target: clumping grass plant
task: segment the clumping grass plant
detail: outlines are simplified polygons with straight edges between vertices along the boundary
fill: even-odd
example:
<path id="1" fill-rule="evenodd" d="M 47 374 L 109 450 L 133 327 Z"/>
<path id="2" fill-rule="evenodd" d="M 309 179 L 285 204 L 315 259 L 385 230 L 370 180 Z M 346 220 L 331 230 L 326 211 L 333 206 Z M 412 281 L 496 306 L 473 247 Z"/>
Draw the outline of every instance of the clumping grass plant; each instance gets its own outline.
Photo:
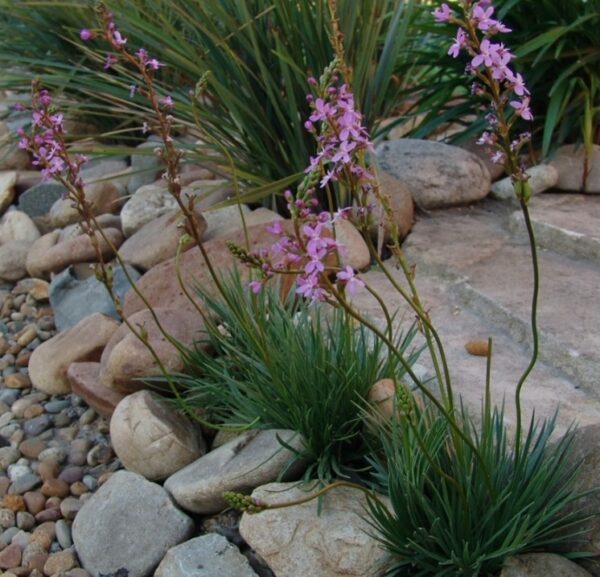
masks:
<path id="1" fill-rule="evenodd" d="M 282 301 L 279 287 L 272 285 L 254 295 L 237 274 L 222 283 L 223 294 L 215 296 L 201 295 L 213 320 L 207 324 L 208 340 L 185 353 L 186 372 L 175 379 L 187 389 L 181 398 L 186 407 L 202 410 L 203 418 L 217 426 L 228 428 L 292 429 L 301 435 L 305 449 L 297 456 L 309 462 L 305 478 L 329 482 L 336 478 L 356 480 L 366 476 L 367 465 L 362 412 L 371 386 L 381 378 L 403 379 L 405 371 L 388 355 L 383 341 L 362 325 L 354 323 L 341 309 L 307 305 L 292 292 Z M 418 356 L 418 349 L 410 350 L 415 328 L 395 336 L 396 345 L 412 364 Z"/>

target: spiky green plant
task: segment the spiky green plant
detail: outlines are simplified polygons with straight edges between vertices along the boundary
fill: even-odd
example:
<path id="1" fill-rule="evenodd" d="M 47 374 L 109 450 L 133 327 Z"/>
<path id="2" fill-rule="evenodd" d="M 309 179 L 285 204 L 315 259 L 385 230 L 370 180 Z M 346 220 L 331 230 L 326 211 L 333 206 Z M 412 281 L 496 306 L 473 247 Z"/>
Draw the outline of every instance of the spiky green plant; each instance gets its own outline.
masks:
<path id="1" fill-rule="evenodd" d="M 184 401 L 186 408 L 198 407 L 205 411 L 206 418 L 219 425 L 293 429 L 303 436 L 305 447 L 302 456 L 310 462 L 305 478 L 328 481 L 334 478 L 354 478 L 366 465 L 361 412 L 371 386 L 382 377 L 402 378 L 404 370 L 387 357 L 385 345 L 362 325 L 356 326 L 341 310 L 305 305 L 291 294 L 283 303 L 276 288 L 266 288 L 259 294 L 253 294 L 236 275 L 224 284 L 222 297 L 201 296 L 217 322 L 208 324 L 208 343 L 203 343 L 186 353 L 186 374 L 179 379 L 185 388 Z M 417 359 L 418 351 L 409 351 L 415 332 L 414 328 L 395 336 L 398 348 L 406 354 L 411 363 Z"/>

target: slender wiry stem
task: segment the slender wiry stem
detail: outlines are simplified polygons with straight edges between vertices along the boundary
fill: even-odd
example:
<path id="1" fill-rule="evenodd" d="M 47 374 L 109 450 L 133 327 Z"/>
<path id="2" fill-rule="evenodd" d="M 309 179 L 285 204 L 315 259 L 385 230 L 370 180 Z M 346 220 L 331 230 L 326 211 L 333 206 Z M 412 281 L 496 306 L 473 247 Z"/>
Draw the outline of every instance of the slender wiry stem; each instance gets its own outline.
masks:
<path id="1" fill-rule="evenodd" d="M 516 423 L 516 442 L 515 446 L 516 460 L 518 460 L 520 455 L 522 428 L 522 419 L 521 392 L 526 380 L 532 371 L 537 361 L 539 350 L 539 337 L 537 321 L 537 315 L 540 281 L 539 267 L 537 249 L 534 230 L 531 220 L 527 203 L 525 200 L 521 199 L 520 204 L 527 230 L 530 246 L 534 281 L 532 297 L 531 312 L 532 348 L 532 353 L 530 362 L 523 374 L 519 380 L 515 391 Z"/>

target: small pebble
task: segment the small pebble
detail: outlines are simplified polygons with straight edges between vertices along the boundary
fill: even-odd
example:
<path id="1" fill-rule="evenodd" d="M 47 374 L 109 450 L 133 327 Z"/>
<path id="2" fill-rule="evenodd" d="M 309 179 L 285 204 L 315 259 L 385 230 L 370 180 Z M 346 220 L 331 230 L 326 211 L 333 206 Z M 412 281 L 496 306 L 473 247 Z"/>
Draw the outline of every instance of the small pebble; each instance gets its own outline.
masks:
<path id="1" fill-rule="evenodd" d="M 19 530 L 14 536 L 10 543 L 17 544 L 21 547 L 21 551 L 25 549 L 29 543 L 31 539 L 31 534 L 23 530 Z"/>
<path id="2" fill-rule="evenodd" d="M 76 439 L 72 442 L 70 447 L 68 460 L 70 464 L 77 465 L 85 465 L 87 461 L 87 454 L 91 447 L 92 443 L 87 439 L 83 438 L 78 438 L 80 439 Z"/>
<path id="3" fill-rule="evenodd" d="M 9 466 L 7 470 L 9 478 L 13 483 L 23 476 L 31 475 L 32 473 L 31 469 L 28 465 L 16 463 Z"/>
<path id="4" fill-rule="evenodd" d="M 21 394 L 21 391 L 12 389 L 0 389 L 0 400 L 7 404 L 8 406 L 12 406 L 17 400 Z"/>
<path id="5" fill-rule="evenodd" d="M 34 517 L 31 513 L 24 511 L 19 511 L 16 516 L 16 523 L 18 528 L 23 530 L 28 531 L 34 527 L 35 521 Z"/>
<path id="6" fill-rule="evenodd" d="M 16 513 L 21 511 L 25 511 L 25 505 L 24 500 L 22 496 L 18 495 L 9 494 L 4 496 L 2 500 L 2 505 L 3 507 L 11 510 Z"/>
<path id="7" fill-rule="evenodd" d="M 79 418 L 79 424 L 82 426 L 88 425 L 92 423 L 95 419 L 97 415 L 97 414 L 94 409 L 90 408 L 89 407 Z"/>
<path id="8" fill-rule="evenodd" d="M 44 573 L 50 576 L 64 572 L 65 572 L 75 567 L 77 563 L 74 553 L 71 549 L 66 549 L 66 550 L 51 554 L 44 567 Z"/>
<path id="9" fill-rule="evenodd" d="M 0 536 L 0 545 L 5 547 L 10 544 L 13 538 L 20 530 L 16 527 L 9 527 L 2 532 Z"/>
<path id="10" fill-rule="evenodd" d="M 56 536 L 55 522 L 44 522 L 33 531 L 33 539 L 40 543 L 45 549 L 47 551 L 54 540 Z"/>
<path id="11" fill-rule="evenodd" d="M 14 494 L 21 495 L 37 487 L 42 483 L 42 479 L 37 475 L 32 473 L 20 477 L 14 481 L 9 488 L 9 494 Z"/>
<path id="12" fill-rule="evenodd" d="M 39 465 L 37 471 L 38 474 L 44 481 L 55 478 L 58 474 L 59 470 L 58 464 L 52 461 L 42 461 Z"/>
<path id="13" fill-rule="evenodd" d="M 98 482 L 96 478 L 90 475 L 85 475 L 82 480 L 82 481 L 88 489 L 92 492 L 96 490 L 98 486 Z"/>
<path id="14" fill-rule="evenodd" d="M 40 403 L 36 403 L 27 407 L 24 412 L 23 417 L 28 420 L 33 419 L 40 416 L 44 414 L 44 408 Z"/>
<path id="15" fill-rule="evenodd" d="M 57 477 L 70 485 L 81 481 L 83 477 L 84 471 L 83 467 L 77 466 L 66 466 Z"/>
<path id="16" fill-rule="evenodd" d="M 0 552 L 0 569 L 7 569 L 14 568 L 19 566 L 21 562 L 22 554 L 21 547 L 17 544 L 12 544 L 7 546 L 4 550 Z"/>
<path id="17" fill-rule="evenodd" d="M 34 515 L 34 516 L 45 508 L 46 498 L 41 492 L 37 491 L 29 491 L 31 492 L 26 492 L 23 496 L 26 507 L 29 512 Z"/>
<path id="18" fill-rule="evenodd" d="M 56 428 L 60 428 L 67 427 L 71 422 L 71 418 L 65 412 L 61 412 L 61 413 L 54 415 L 53 420 L 54 421 L 54 425 Z"/>
<path id="19" fill-rule="evenodd" d="M 46 449 L 46 443 L 40 439 L 36 437 L 27 439 L 22 442 L 19 447 L 19 451 L 26 457 L 32 459 L 37 459 L 40 454 Z"/>
<path id="20" fill-rule="evenodd" d="M 15 417 L 14 413 L 11 411 L 7 411 L 9 412 L 6 412 L 0 416 L 0 428 L 2 428 L 11 423 Z"/>
<path id="21" fill-rule="evenodd" d="M 47 479 L 43 484 L 41 490 L 42 494 L 48 497 L 58 497 L 62 498 L 67 496 L 69 493 L 69 485 L 64 481 L 60 479 Z"/>
<path id="22" fill-rule="evenodd" d="M 41 523 L 46 522 L 55 521 L 61 518 L 61 513 L 59 508 L 51 508 L 49 509 L 45 509 L 37 514 L 36 513 L 35 518 L 36 522 Z"/>
<path id="23" fill-rule="evenodd" d="M 46 547 L 40 542 L 39 538 L 34 531 L 29 543 L 23 552 L 23 558 L 22 562 L 25 566 L 38 569 L 38 570 L 42 571 L 45 563 L 48 557 L 47 551 L 49 547 L 49 543 Z"/>
<path id="24" fill-rule="evenodd" d="M 0 508 L 0 526 L 4 529 L 10 528 L 15 526 L 16 520 L 16 516 L 14 512 L 10 509 L 4 508 Z"/>
<path id="25" fill-rule="evenodd" d="M 67 400 L 54 400 L 46 403 L 44 409 L 45 407 L 46 412 L 51 413 L 58 413 L 64 409 L 70 406 L 70 402 Z"/>
<path id="26" fill-rule="evenodd" d="M 26 347 L 30 343 L 37 337 L 37 331 L 35 327 L 29 327 L 20 334 L 17 339 L 17 343 L 22 347 Z"/>
<path id="27" fill-rule="evenodd" d="M 0 469 L 6 471 L 9 466 L 17 461 L 19 457 L 19 451 L 11 447 L 0 447 Z"/>
<path id="28" fill-rule="evenodd" d="M 75 482 L 70 485 L 70 491 L 72 495 L 78 497 L 86 493 L 88 493 L 89 489 L 88 488 L 83 482 L 79 481 Z"/>
<path id="29" fill-rule="evenodd" d="M 27 421 L 23 424 L 23 428 L 26 434 L 31 437 L 36 436 L 47 429 L 52 426 L 52 421 L 49 415 L 45 414 Z"/>
<path id="30" fill-rule="evenodd" d="M 63 519 L 61 519 L 56 522 L 55 528 L 56 530 L 56 538 L 58 542 L 63 549 L 67 549 L 72 546 L 72 539 L 71 530 L 69 524 Z"/>
<path id="31" fill-rule="evenodd" d="M 101 445 L 103 444 L 94 446 L 88 453 L 87 458 L 87 464 L 92 467 L 94 467 L 100 464 L 108 464 L 112 460 L 114 456 L 114 452 L 110 446 L 111 445 Z"/>
<path id="32" fill-rule="evenodd" d="M 38 457 L 39 460 L 44 462 L 48 461 L 60 464 L 64 462 L 67 456 L 64 449 L 60 447 L 49 447 L 40 453 Z"/>

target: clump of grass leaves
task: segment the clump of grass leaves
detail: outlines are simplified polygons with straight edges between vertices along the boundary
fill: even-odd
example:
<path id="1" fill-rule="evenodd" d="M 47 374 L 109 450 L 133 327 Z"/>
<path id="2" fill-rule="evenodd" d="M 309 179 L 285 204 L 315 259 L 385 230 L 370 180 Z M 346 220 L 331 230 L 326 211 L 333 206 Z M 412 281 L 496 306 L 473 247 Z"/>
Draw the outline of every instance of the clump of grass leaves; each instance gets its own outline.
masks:
<path id="1" fill-rule="evenodd" d="M 374 535 L 398 559 L 386 575 L 407 577 L 480 577 L 497 575 L 509 556 L 535 550 L 552 550 L 562 543 L 577 540 L 583 532 L 581 522 L 591 517 L 582 513 L 575 503 L 584 495 L 573 488 L 579 466 L 568 455 L 573 436 L 572 430 L 551 446 L 550 442 L 555 426 L 555 418 L 540 422 L 532 419 L 523 439 L 518 456 L 509 443 L 502 409 L 485 408 L 481 426 L 477 425 L 463 406 L 459 412 L 458 424 L 472 446 L 452 430 L 447 421 L 432 408 L 415 406 L 412 413 L 385 424 L 373 421 L 381 441 L 383 457 L 374 464 L 380 488 L 390 496 L 391 508 L 372 498 L 369 503 L 369 520 L 375 530 Z"/>
<path id="2" fill-rule="evenodd" d="M 305 449 L 298 457 L 310 462 L 304 478 L 326 482 L 336 478 L 359 480 L 362 469 L 367 465 L 361 410 L 371 386 L 379 379 L 385 377 L 402 378 L 403 368 L 388 359 L 386 346 L 366 328 L 353 324 L 343 312 L 328 305 L 310 306 L 294 298 L 293 291 L 282 301 L 278 287 L 265 287 L 260 294 L 252 294 L 237 275 L 223 284 L 223 295 L 219 297 L 201 295 L 215 321 L 208 323 L 208 351 L 204 341 L 186 353 L 186 375 L 179 379 L 186 388 L 183 398 L 187 408 L 200 407 L 206 418 L 218 425 L 267 429 L 293 429 L 303 437 Z M 414 328 L 395 336 L 399 350 L 408 351 L 415 333 Z M 419 354 L 413 350 L 406 355 L 412 363 Z"/>

